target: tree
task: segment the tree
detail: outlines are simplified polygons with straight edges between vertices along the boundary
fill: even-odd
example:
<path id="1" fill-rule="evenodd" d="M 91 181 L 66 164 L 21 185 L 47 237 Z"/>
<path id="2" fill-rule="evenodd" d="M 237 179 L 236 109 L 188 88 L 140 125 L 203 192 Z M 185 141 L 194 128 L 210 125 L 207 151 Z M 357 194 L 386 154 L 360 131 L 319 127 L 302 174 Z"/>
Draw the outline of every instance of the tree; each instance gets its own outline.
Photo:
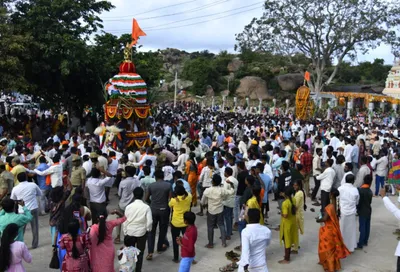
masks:
<path id="1" fill-rule="evenodd" d="M 220 91 L 221 84 L 219 81 L 219 74 L 216 68 L 213 60 L 206 57 L 197 57 L 199 58 L 192 59 L 185 62 L 182 77 L 193 82 L 192 88 L 197 95 L 203 95 L 205 92 L 208 85 L 212 86 L 215 92 Z"/>
<path id="2" fill-rule="evenodd" d="M 324 85 L 330 84 L 335 77 L 339 68 L 345 57 L 353 58 L 358 51 L 365 53 L 370 49 L 378 46 L 381 42 L 388 41 L 394 42 L 397 38 L 393 28 L 398 20 L 398 8 L 395 0 L 382 1 L 376 0 L 272 0 L 265 3 L 265 12 L 259 20 L 255 18 L 245 27 L 244 31 L 236 36 L 237 42 L 236 48 L 242 50 L 251 50 L 283 54 L 287 56 L 292 56 L 297 53 L 301 53 L 312 60 L 311 73 L 312 77 L 309 83 L 311 90 L 318 93 L 322 90 Z M 327 75 L 327 69 L 332 61 L 338 65 Z"/>
<path id="3" fill-rule="evenodd" d="M 14 4 L 14 12 L 11 17 L 14 24 L 19 34 L 33 37 L 28 47 L 30 58 L 24 61 L 25 77 L 30 84 L 29 93 L 42 98 L 55 105 L 63 104 L 70 107 L 77 106 L 81 108 L 88 103 L 95 103 L 101 93 L 101 87 L 98 83 L 95 64 L 90 56 L 90 47 L 88 46 L 90 35 L 102 27 L 98 13 L 112 9 L 111 3 L 106 1 L 86 0 L 17 0 Z"/>
<path id="4" fill-rule="evenodd" d="M 0 5 L 0 91 L 25 90 L 28 88 L 28 83 L 25 79 L 23 65 L 21 61 L 22 57 L 28 58 L 26 46 L 30 41 L 30 38 L 27 36 L 15 34 L 13 25 L 11 24 L 9 16 L 10 14 L 8 4 L 3 1 Z"/>

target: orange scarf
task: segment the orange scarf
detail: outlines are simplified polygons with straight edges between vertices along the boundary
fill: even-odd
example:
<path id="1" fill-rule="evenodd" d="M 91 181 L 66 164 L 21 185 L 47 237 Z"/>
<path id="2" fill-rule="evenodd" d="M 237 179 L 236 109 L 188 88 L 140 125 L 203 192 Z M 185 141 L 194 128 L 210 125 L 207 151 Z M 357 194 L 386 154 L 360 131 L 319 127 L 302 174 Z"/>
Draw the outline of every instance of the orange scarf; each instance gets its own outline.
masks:
<path id="1" fill-rule="evenodd" d="M 364 184 L 359 188 L 370 188 L 370 185 L 366 184 Z"/>
<path id="2" fill-rule="evenodd" d="M 45 182 L 47 186 L 51 185 L 51 175 L 47 175 L 46 177 L 46 181 Z M 59 165 L 61 163 L 57 162 L 59 163 L 54 163 L 53 166 L 55 165 Z"/>

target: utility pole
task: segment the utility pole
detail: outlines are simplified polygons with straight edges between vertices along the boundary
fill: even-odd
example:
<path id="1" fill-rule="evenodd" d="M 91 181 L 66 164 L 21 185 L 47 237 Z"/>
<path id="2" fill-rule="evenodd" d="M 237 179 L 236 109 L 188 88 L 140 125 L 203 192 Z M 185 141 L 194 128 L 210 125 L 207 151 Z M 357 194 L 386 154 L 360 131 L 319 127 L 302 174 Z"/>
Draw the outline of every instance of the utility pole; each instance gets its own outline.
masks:
<path id="1" fill-rule="evenodd" d="M 176 108 L 177 91 L 177 70 L 175 73 L 175 84 L 174 99 L 174 106 L 172 107 Z"/>

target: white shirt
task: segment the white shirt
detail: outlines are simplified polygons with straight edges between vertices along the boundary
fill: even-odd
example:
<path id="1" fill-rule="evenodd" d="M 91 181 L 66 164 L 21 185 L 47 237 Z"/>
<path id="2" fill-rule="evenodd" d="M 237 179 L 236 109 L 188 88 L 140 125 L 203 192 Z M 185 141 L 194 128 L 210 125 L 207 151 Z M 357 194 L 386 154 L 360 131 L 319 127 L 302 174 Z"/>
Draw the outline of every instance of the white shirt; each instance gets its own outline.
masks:
<path id="1" fill-rule="evenodd" d="M 330 192 L 332 187 L 335 175 L 336 174 L 334 169 L 331 167 L 329 167 L 325 169 L 323 173 L 315 177 L 319 180 L 321 181 L 321 190 L 323 190 L 327 192 Z"/>
<path id="2" fill-rule="evenodd" d="M 110 177 L 107 177 L 103 179 L 95 178 L 89 178 L 87 182 L 86 183 L 86 187 L 88 187 L 90 196 L 90 202 L 98 203 L 102 203 L 106 202 L 105 187 L 106 183 L 110 180 Z"/>
<path id="3" fill-rule="evenodd" d="M 176 162 L 173 162 L 173 165 L 176 166 L 177 166 L 177 170 L 183 173 L 185 172 L 186 163 L 189 158 L 189 155 L 185 153 L 181 154 L 180 154 Z"/>
<path id="4" fill-rule="evenodd" d="M 115 176 L 117 174 L 118 166 L 119 165 L 118 160 L 114 159 L 112 159 L 112 161 L 108 166 L 108 171 L 110 174 Z"/>
<path id="5" fill-rule="evenodd" d="M 339 139 L 335 136 L 330 140 L 330 144 L 329 145 L 333 147 L 334 151 L 337 151 L 337 147 L 338 148 L 342 146 L 342 144 Z"/>
<path id="6" fill-rule="evenodd" d="M 388 170 L 388 160 L 387 156 L 383 156 L 383 157 L 377 160 L 376 163 L 376 175 L 384 177 L 386 177 Z"/>
<path id="7" fill-rule="evenodd" d="M 106 172 L 108 169 L 108 162 L 107 158 L 103 157 L 104 156 L 99 156 L 98 159 L 98 166 L 103 167 L 103 168 Z"/>
<path id="8" fill-rule="evenodd" d="M 353 185 L 349 183 L 345 183 L 338 188 L 339 193 L 340 205 L 340 210 L 342 215 L 351 215 L 356 214 L 357 210 L 356 207 L 359 201 L 359 194 L 358 189 L 353 186 Z"/>
<path id="9" fill-rule="evenodd" d="M 85 169 L 87 177 L 91 172 L 92 168 L 92 162 L 89 160 L 84 162 L 83 163 L 82 167 Z"/>
<path id="10" fill-rule="evenodd" d="M 173 180 L 173 177 L 174 169 L 170 166 L 169 165 L 167 166 L 162 167 L 162 171 L 164 172 L 164 180 L 169 181 Z"/>
<path id="11" fill-rule="evenodd" d="M 59 152 L 53 148 L 54 149 L 51 149 L 48 153 L 48 155 L 51 159 L 55 157 L 54 156 Z"/>
<path id="12" fill-rule="evenodd" d="M 372 174 L 368 166 L 366 165 L 362 165 L 357 173 L 354 185 L 356 188 L 361 187 L 364 181 L 364 177 L 368 175 L 371 175 L 372 178 Z"/>
<path id="13" fill-rule="evenodd" d="M 267 162 L 264 166 L 264 170 L 263 173 L 267 175 L 271 178 L 272 181 L 274 177 L 274 175 L 272 169 L 272 168 Z"/>
<path id="14" fill-rule="evenodd" d="M 229 196 L 224 199 L 223 204 L 225 206 L 230 208 L 234 208 L 235 206 L 235 200 L 238 187 L 238 180 L 232 176 L 229 177 L 224 180 L 223 185 L 226 190 L 229 190 L 231 187 L 231 185 L 225 181 L 231 181 L 234 186 L 234 194 Z"/>
<path id="15" fill-rule="evenodd" d="M 204 188 L 211 187 L 212 183 L 212 176 L 214 175 L 215 171 L 216 170 L 212 170 L 207 166 L 203 168 L 200 175 L 199 182 L 202 186 Z"/>
<path id="16" fill-rule="evenodd" d="M 239 152 L 239 153 L 243 154 L 243 158 L 246 159 L 248 158 L 247 150 L 247 146 L 244 141 L 240 141 L 238 146 Z"/>
<path id="17" fill-rule="evenodd" d="M 350 163 L 352 162 L 352 158 L 353 146 L 351 144 L 347 144 L 345 147 L 344 152 L 345 161 Z"/>
<path id="18" fill-rule="evenodd" d="M 127 206 L 125 210 L 125 215 L 127 219 L 123 224 L 123 229 L 124 235 L 127 235 L 136 237 L 140 237 L 145 236 L 146 232 L 150 232 L 152 228 L 152 223 L 153 223 L 151 210 L 149 206 L 139 199 L 137 199 L 132 203 Z"/>
<path id="19" fill-rule="evenodd" d="M 32 182 L 24 181 L 25 182 L 21 182 L 16 186 L 12 189 L 10 198 L 13 200 L 23 200 L 27 209 L 31 211 L 38 208 L 37 196 L 41 196 L 42 194 L 41 190 L 40 189 L 36 184 Z"/>
<path id="20" fill-rule="evenodd" d="M 62 182 L 63 174 L 63 166 L 60 164 L 56 164 L 58 165 L 53 165 L 44 171 L 42 171 L 35 169 L 34 172 L 39 175 L 41 176 L 45 176 L 50 175 L 51 183 L 51 187 L 53 188 L 63 186 L 63 180 Z"/>
<path id="21" fill-rule="evenodd" d="M 341 185 L 344 185 L 346 182 L 346 176 L 350 174 L 353 175 L 352 171 L 348 171 L 350 172 L 345 172 L 343 177 L 341 181 Z"/>
<path id="22" fill-rule="evenodd" d="M 388 197 L 384 197 L 383 200 L 384 204 L 388 211 L 390 211 L 399 221 L 400 219 L 400 210 L 392 203 Z M 396 256 L 400 257 L 400 241 L 399 241 L 395 252 L 395 256 Z"/>
<path id="23" fill-rule="evenodd" d="M 265 250 L 269 245 L 271 240 L 271 232 L 269 228 L 265 226 L 258 224 L 247 224 L 246 228 L 243 230 L 241 235 L 242 239 L 242 248 L 241 257 L 239 263 L 239 272 L 244 272 L 244 265 L 249 265 L 249 271 L 252 271 L 252 268 L 256 269 L 257 272 L 268 272 Z"/>

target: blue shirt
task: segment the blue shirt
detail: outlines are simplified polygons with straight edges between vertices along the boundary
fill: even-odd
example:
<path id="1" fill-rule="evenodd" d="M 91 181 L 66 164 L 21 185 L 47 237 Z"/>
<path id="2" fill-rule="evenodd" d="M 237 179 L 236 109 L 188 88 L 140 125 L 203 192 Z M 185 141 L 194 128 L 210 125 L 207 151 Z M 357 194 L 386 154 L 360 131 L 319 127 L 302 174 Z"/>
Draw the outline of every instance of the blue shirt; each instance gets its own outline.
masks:
<path id="1" fill-rule="evenodd" d="M 191 189 L 189 184 L 186 180 L 182 179 L 177 179 L 183 182 L 183 185 L 186 191 L 186 192 L 191 194 Z M 172 191 L 174 191 L 176 186 L 176 185 L 175 181 L 172 185 Z"/>
<path id="2" fill-rule="evenodd" d="M 268 192 L 271 190 L 272 186 L 271 178 L 266 174 L 260 173 L 260 177 L 263 182 L 265 186 L 264 196 L 262 200 L 262 203 L 268 203 Z"/>
<path id="3" fill-rule="evenodd" d="M 288 129 L 288 131 L 283 131 L 283 136 L 285 140 L 292 138 L 291 137 L 291 133 Z"/>
<path id="4" fill-rule="evenodd" d="M 210 137 L 208 136 L 205 138 L 203 138 L 202 143 L 207 145 L 207 146 L 211 147 L 212 143 L 212 141 Z"/>
<path id="5" fill-rule="evenodd" d="M 46 176 L 43 176 L 37 175 L 37 179 L 39 188 L 42 190 L 46 190 L 52 188 L 48 185 L 46 185 Z M 48 169 L 51 166 L 49 166 L 45 163 L 41 163 L 36 169 L 40 171 L 44 171 Z"/>

